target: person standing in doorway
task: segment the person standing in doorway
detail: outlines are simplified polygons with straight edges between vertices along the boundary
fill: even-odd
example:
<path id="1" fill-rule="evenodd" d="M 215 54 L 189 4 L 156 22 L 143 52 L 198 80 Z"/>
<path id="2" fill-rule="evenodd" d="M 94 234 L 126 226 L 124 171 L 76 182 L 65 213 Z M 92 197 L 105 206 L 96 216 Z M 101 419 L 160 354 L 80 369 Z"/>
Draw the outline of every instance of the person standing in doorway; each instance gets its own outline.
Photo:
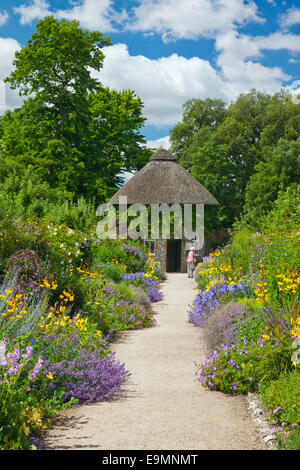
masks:
<path id="1" fill-rule="evenodd" d="M 192 278 L 193 276 L 193 271 L 195 263 L 195 260 L 194 247 L 191 247 L 189 253 L 188 252 L 187 263 L 187 273 L 189 278 Z"/>

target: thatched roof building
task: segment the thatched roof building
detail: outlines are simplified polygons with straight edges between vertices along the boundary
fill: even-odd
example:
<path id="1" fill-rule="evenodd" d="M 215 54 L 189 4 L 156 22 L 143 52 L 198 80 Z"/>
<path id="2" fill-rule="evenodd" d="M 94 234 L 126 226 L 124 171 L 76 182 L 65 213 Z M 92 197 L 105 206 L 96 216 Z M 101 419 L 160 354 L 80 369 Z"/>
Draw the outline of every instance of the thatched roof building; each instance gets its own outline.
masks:
<path id="1" fill-rule="evenodd" d="M 198 181 L 184 168 L 179 164 L 174 156 L 167 150 L 161 149 L 149 159 L 149 163 L 139 171 L 110 199 L 110 204 L 119 204 L 119 197 L 127 196 L 127 204 L 141 203 L 145 205 L 154 204 L 161 204 L 165 203 L 170 204 L 176 203 L 183 204 L 193 204 L 218 205 L 216 199 L 204 188 L 202 184 Z"/>

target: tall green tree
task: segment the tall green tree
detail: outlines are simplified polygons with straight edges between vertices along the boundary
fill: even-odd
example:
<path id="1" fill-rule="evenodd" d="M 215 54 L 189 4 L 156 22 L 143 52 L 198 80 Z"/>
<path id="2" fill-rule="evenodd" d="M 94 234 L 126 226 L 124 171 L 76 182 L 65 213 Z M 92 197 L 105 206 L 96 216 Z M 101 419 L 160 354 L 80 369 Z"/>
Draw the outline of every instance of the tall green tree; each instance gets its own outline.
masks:
<path id="1" fill-rule="evenodd" d="M 86 113 L 86 93 L 97 90 L 98 82 L 91 74 L 91 68 L 98 71 L 102 68 L 104 58 L 103 47 L 110 45 L 110 38 L 104 38 L 100 32 L 83 30 L 79 26 L 79 22 L 66 20 L 58 21 L 52 15 L 36 23 L 36 30 L 23 48 L 15 54 L 14 65 L 15 69 L 6 80 L 12 89 L 17 89 L 22 96 L 34 95 L 42 103 L 51 107 L 51 114 L 55 122 L 52 136 L 55 140 L 60 136 L 65 122 L 75 118 L 71 115 L 76 109 L 76 117 Z"/>
<path id="2" fill-rule="evenodd" d="M 192 156 L 197 148 L 201 147 L 209 139 L 211 135 L 226 117 L 226 104 L 223 100 L 206 98 L 206 100 L 196 99 L 188 100 L 183 106 L 183 114 L 182 121 L 177 124 L 170 132 L 170 137 L 171 149 L 174 154 L 186 168 L 191 168 L 192 164 Z"/>
<path id="3" fill-rule="evenodd" d="M 300 137 L 295 141 L 289 141 L 281 139 L 266 161 L 262 161 L 257 164 L 255 168 L 255 172 L 250 177 L 245 193 L 244 219 L 252 225 L 257 227 L 261 218 L 263 217 L 272 209 L 280 191 L 284 191 L 294 183 L 299 183 L 300 179 Z"/>

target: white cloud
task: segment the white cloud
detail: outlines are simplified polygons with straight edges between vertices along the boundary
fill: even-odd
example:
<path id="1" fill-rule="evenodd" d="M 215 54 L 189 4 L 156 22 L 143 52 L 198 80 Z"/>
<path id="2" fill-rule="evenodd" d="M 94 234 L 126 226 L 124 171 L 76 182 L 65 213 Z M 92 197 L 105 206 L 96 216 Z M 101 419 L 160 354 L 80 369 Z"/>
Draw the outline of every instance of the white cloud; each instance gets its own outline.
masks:
<path id="1" fill-rule="evenodd" d="M 151 37 L 154 33 L 161 34 L 164 40 L 183 38 L 197 39 L 201 36 L 215 38 L 216 66 L 200 57 L 185 58 L 176 54 L 156 59 L 150 59 L 142 55 L 131 56 L 126 44 L 116 44 L 105 49 L 104 68 L 99 72 L 92 72 L 105 85 L 119 90 L 132 89 L 143 101 L 145 106 L 143 112 L 150 124 L 158 126 L 172 126 L 182 118 L 182 105 L 190 98 L 220 98 L 226 101 L 234 100 L 240 93 L 245 93 L 252 88 L 271 93 L 280 90 L 291 78 L 278 66 L 268 67 L 260 63 L 265 51 L 284 49 L 295 55 L 300 51 L 300 36 L 283 31 L 264 36 L 253 36 L 238 33 L 237 28 L 248 21 L 262 21 L 258 14 L 257 2 L 242 0 L 139 0 L 136 7 L 129 12 L 116 13 L 113 7 L 113 0 L 83 0 L 70 3 L 70 9 L 56 9 L 54 13 L 50 11 L 50 2 L 46 0 L 32 0 L 14 10 L 20 15 L 20 21 L 24 24 L 51 13 L 58 18 L 78 19 L 83 27 L 105 31 L 112 31 L 117 24 Z M 10 59 L 4 55 L 4 59 L 0 64 L 0 80 L 2 67 L 6 67 Z M 12 92 L 8 90 L 7 95 L 11 104 L 15 99 Z M 6 43 L 6 47 L 13 49 L 18 43 L 13 44 Z M 167 145 L 166 139 L 161 144 Z"/>
<path id="2" fill-rule="evenodd" d="M 1 53 L 0 70 L 0 80 L 4 80 L 10 74 L 13 69 L 13 61 L 15 57 L 15 52 L 21 49 L 21 47 L 17 40 L 10 38 L 0 38 L 0 49 Z M 9 88 L 8 84 L 5 85 L 6 91 L 6 107 L 12 109 L 17 106 L 19 106 L 22 101 L 18 94 L 18 92 Z"/>
<path id="3" fill-rule="evenodd" d="M 98 29 L 102 32 L 109 31 L 113 31 L 116 29 L 112 26 L 112 22 L 116 22 L 119 23 L 123 21 L 128 17 L 124 10 L 120 13 L 117 13 L 112 7 L 112 0 L 85 0 L 78 3 L 68 10 L 58 10 L 56 13 L 57 17 L 62 18 L 79 20 L 82 26 L 91 29 Z"/>
<path id="4" fill-rule="evenodd" d="M 300 35 L 290 34 L 286 34 L 279 32 L 273 33 L 267 36 L 257 36 L 241 35 L 236 31 L 231 30 L 216 37 L 216 50 L 220 52 L 218 59 L 218 64 L 221 66 L 225 64 L 234 64 L 234 62 L 251 58 L 262 58 L 264 50 L 280 50 L 285 49 L 291 52 L 300 52 Z"/>
<path id="5" fill-rule="evenodd" d="M 23 4 L 19 7 L 14 7 L 14 12 L 20 15 L 20 24 L 30 24 L 35 20 L 43 18 L 48 15 L 52 15 L 59 19 L 65 18 L 69 20 L 79 20 L 82 27 L 92 29 L 98 29 L 102 32 L 111 31 L 115 31 L 112 22 L 120 23 L 128 17 L 124 10 L 120 13 L 115 12 L 112 6 L 112 0 L 83 0 L 75 2 L 70 0 L 70 9 L 50 9 L 50 3 L 46 0 L 33 0 L 28 4 Z"/>
<path id="6" fill-rule="evenodd" d="M 5 84 L 3 80 L 0 80 L 0 116 L 6 109 L 6 97 Z"/>
<path id="7" fill-rule="evenodd" d="M 254 1 L 234 0 L 144 0 L 136 7 L 132 9 L 131 16 L 131 21 L 127 23 L 127 28 L 136 31 L 151 31 L 162 35 L 164 41 L 183 38 L 196 39 L 202 36 L 207 37 L 212 37 L 216 32 L 225 31 L 233 28 L 234 25 L 241 25 L 249 21 L 259 22 L 264 21 L 258 15 L 258 11 L 257 6 Z"/>
<path id="8" fill-rule="evenodd" d="M 17 40 L 10 38 L 0 38 L 0 49 L 1 53 L 0 70 L 0 79 L 4 79 L 9 75 L 13 68 L 13 64 L 12 63 L 15 57 L 15 52 L 21 49 L 21 47 Z"/>
<path id="9" fill-rule="evenodd" d="M 278 50 L 285 49 L 292 52 L 300 52 L 300 35 L 292 34 L 286 34 L 279 32 L 277 32 L 264 37 L 260 36 L 254 38 L 253 40 L 261 50 Z"/>
<path id="10" fill-rule="evenodd" d="M 223 67 L 225 65 L 234 65 L 234 63 L 238 61 L 242 61 L 251 57 L 257 57 L 261 56 L 261 52 L 258 44 L 254 41 L 252 37 L 247 35 L 240 35 L 236 30 L 232 30 L 222 34 L 219 34 L 216 38 L 215 48 L 220 54 L 217 60 L 219 66 Z"/>
<path id="11" fill-rule="evenodd" d="M 286 13 L 282 14 L 280 18 L 280 24 L 283 28 L 287 28 L 300 23 L 300 9 L 298 8 L 293 7 L 289 9 L 288 9 Z"/>
<path id="12" fill-rule="evenodd" d="M 104 66 L 101 72 L 95 74 L 104 85 L 117 89 L 130 89 L 135 91 L 145 103 L 144 114 L 148 119 L 148 123 L 160 126 L 173 124 L 181 118 L 182 104 L 187 100 L 194 97 L 204 98 L 211 96 L 225 98 L 222 81 L 218 74 L 208 61 L 195 57 L 188 59 L 177 54 L 153 60 L 141 55 L 130 57 L 127 46 L 123 43 L 108 47 L 104 51 L 105 55 Z"/>
<path id="13" fill-rule="evenodd" d="M 240 41 L 237 36 L 228 33 L 218 39 L 216 47 L 219 53 L 218 62 L 219 70 L 215 69 L 208 61 L 195 57 L 188 59 L 177 54 L 152 60 L 142 55 L 134 56 L 129 55 L 127 44 L 117 44 L 104 49 L 105 57 L 103 69 L 99 72 L 93 72 L 98 79 L 106 86 L 120 90 L 125 89 L 134 90 L 144 103 L 144 115 L 148 119 L 147 123 L 158 126 L 175 125 L 182 117 L 182 105 L 190 98 L 220 98 L 226 101 L 234 100 L 241 93 L 247 92 L 252 88 L 271 93 L 278 91 L 290 77 L 279 67 L 268 67 L 248 59 L 261 54 L 259 45 L 246 36 Z"/>
<path id="14" fill-rule="evenodd" d="M 261 36 L 253 37 L 245 35 L 240 35 L 235 31 L 230 31 L 216 37 L 216 49 L 219 53 L 217 63 L 223 76 L 227 97 L 233 97 L 241 93 L 247 92 L 250 88 L 255 88 L 261 91 L 272 93 L 278 91 L 290 77 L 279 67 L 268 67 L 249 59 L 258 59 L 263 55 L 262 51 L 266 49 L 278 50 L 279 49 L 291 49 L 295 52 L 300 46 L 300 38 L 292 35 L 274 34 L 264 37 Z"/>
<path id="15" fill-rule="evenodd" d="M 260 91 L 268 93 L 274 93 L 280 90 L 284 82 L 289 80 L 291 77 L 283 72 L 280 67 L 266 67 L 258 63 L 251 61 L 247 61 L 245 62 L 241 61 L 234 64 L 227 64 L 222 67 L 222 71 L 225 81 L 225 87 L 228 97 L 232 99 L 241 93 L 245 93 L 254 88 Z"/>
<path id="16" fill-rule="evenodd" d="M 9 17 L 8 13 L 6 11 L 2 11 L 2 13 L 0 10 L 0 26 L 5 24 Z"/>

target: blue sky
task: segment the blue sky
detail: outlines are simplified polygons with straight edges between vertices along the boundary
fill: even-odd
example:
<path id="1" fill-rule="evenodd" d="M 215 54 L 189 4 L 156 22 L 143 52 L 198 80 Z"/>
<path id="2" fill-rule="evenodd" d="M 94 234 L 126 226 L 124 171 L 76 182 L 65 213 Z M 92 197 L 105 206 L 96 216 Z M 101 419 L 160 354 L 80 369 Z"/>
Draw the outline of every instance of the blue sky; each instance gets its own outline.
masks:
<path id="1" fill-rule="evenodd" d="M 0 80 L 10 74 L 14 52 L 24 46 L 35 28 L 36 21 L 51 13 L 58 18 L 78 19 L 83 28 L 98 30 L 105 36 L 110 36 L 113 44 L 105 52 L 104 69 L 94 74 L 106 87 L 134 90 L 144 101 L 144 115 L 148 118 L 143 132 L 150 145 L 162 145 L 167 148 L 170 129 L 181 119 L 183 103 L 192 98 L 220 98 L 228 102 L 253 88 L 272 93 L 284 88 L 294 93 L 300 88 L 300 0 L 138 0 L 132 1 L 112 0 L 0 0 Z M 16 93 L 6 88 L 6 107 L 13 108 L 19 104 L 20 100 Z M 0 90 L 0 106 L 4 104 L 2 86 Z"/>

